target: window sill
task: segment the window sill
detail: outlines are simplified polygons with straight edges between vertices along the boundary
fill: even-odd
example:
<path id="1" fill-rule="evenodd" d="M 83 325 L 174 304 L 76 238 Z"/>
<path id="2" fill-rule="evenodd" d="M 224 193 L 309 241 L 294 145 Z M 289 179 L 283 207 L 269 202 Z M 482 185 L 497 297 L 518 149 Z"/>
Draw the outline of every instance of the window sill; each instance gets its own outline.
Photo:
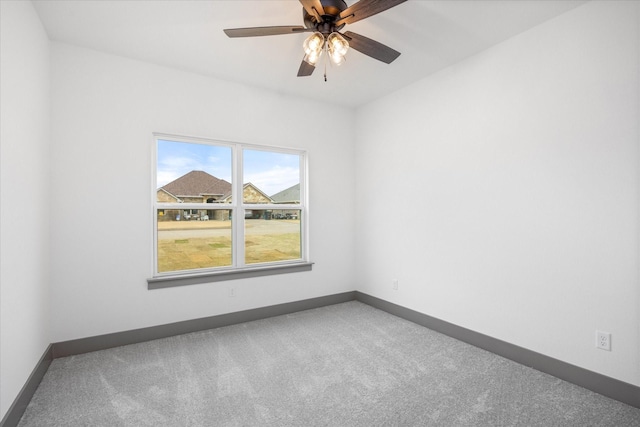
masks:
<path id="1" fill-rule="evenodd" d="M 241 269 L 216 272 L 211 272 L 196 274 L 180 275 L 157 277 L 147 279 L 148 286 L 148 290 L 160 289 L 165 288 L 222 281 L 257 277 L 298 272 L 311 271 L 313 263 L 309 262 L 302 262 L 293 264 L 257 267 L 252 267 Z"/>

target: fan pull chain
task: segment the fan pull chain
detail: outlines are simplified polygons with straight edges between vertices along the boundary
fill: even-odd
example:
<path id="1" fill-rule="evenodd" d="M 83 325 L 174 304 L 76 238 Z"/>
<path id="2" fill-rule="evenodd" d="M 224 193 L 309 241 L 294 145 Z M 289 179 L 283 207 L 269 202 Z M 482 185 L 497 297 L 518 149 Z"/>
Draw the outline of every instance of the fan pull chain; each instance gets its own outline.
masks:
<path id="1" fill-rule="evenodd" d="M 324 47 L 325 51 L 324 66 L 324 81 L 327 82 L 327 66 L 328 58 L 327 60 L 328 54 L 328 49 L 326 45 L 326 43 Z"/>

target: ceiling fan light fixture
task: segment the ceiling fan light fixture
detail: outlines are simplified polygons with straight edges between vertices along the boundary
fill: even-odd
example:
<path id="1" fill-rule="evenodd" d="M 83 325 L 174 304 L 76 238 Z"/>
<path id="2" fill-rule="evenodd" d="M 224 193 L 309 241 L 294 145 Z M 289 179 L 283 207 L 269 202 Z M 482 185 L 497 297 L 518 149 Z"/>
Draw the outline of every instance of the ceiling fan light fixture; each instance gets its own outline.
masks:
<path id="1" fill-rule="evenodd" d="M 347 41 L 341 34 L 337 32 L 332 32 L 329 36 L 327 40 L 329 50 L 338 54 L 342 56 L 345 56 L 349 48 L 349 45 Z"/>
<path id="2" fill-rule="evenodd" d="M 306 54 L 310 54 L 313 52 L 320 52 L 323 48 L 325 40 L 323 34 L 319 32 L 315 32 L 306 38 L 303 44 L 303 47 Z"/>
<path id="3" fill-rule="evenodd" d="M 305 54 L 303 60 L 311 65 L 315 66 L 318 61 L 322 55 L 323 50 L 322 49 L 318 51 L 312 51 L 309 53 Z"/>
<path id="4" fill-rule="evenodd" d="M 338 66 L 342 65 L 345 61 L 345 57 L 340 55 L 334 54 L 330 54 L 329 57 L 333 65 Z"/>
<path id="5" fill-rule="evenodd" d="M 296 25 L 288 25 L 224 29 L 224 33 L 229 37 L 234 38 L 295 34 L 313 32 L 303 43 L 305 55 L 298 71 L 298 77 L 311 76 L 325 49 L 329 59 L 324 61 L 325 65 L 325 81 L 326 79 L 326 63 L 329 62 L 333 65 L 341 65 L 345 60 L 347 51 L 351 48 L 374 59 L 391 64 L 401 53 L 381 43 L 347 30 L 343 35 L 339 33 L 343 27 L 385 11 L 402 3 L 407 0 L 348 0 L 352 4 L 348 6 L 346 0 L 299 0 L 303 8 L 303 18 L 304 26 Z"/>
<path id="6" fill-rule="evenodd" d="M 324 35 L 319 32 L 315 32 L 304 40 L 303 46 L 305 54 L 304 61 L 312 65 L 315 65 L 321 56 L 324 49 L 325 41 Z"/>
<path id="7" fill-rule="evenodd" d="M 348 42 L 337 32 L 332 32 L 327 39 L 327 46 L 329 57 L 334 65 L 341 65 L 345 60 L 345 56 L 349 48 Z"/>

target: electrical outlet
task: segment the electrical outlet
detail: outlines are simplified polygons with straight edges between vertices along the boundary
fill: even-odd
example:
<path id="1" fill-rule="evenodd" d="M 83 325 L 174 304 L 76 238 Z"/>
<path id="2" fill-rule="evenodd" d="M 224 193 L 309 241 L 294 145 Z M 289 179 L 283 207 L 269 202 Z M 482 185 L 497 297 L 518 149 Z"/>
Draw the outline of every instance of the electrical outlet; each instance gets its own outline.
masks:
<path id="1" fill-rule="evenodd" d="M 393 288 L 394 290 L 398 290 L 398 279 L 393 279 L 392 284 L 393 284 Z"/>
<path id="2" fill-rule="evenodd" d="M 596 331 L 596 347 L 603 350 L 610 351 L 611 351 L 611 334 L 607 332 L 600 331 Z"/>
<path id="3" fill-rule="evenodd" d="M 236 295 L 236 291 L 234 287 L 230 287 L 232 288 L 229 288 L 229 297 L 235 297 Z"/>

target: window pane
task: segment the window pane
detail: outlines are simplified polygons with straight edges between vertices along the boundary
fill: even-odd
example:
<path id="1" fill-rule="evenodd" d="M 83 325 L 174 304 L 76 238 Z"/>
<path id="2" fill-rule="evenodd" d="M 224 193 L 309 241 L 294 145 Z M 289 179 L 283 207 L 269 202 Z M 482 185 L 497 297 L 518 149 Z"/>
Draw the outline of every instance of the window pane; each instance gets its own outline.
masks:
<path id="1" fill-rule="evenodd" d="M 193 270 L 194 269 L 229 266 L 232 264 L 232 251 L 231 210 L 183 209 L 157 209 L 157 234 L 158 272 Z"/>
<path id="2" fill-rule="evenodd" d="M 286 210 L 253 210 L 245 212 L 245 263 L 249 264 L 301 259 L 301 245 L 300 210 Z"/>
<path id="3" fill-rule="evenodd" d="M 250 204 L 279 203 L 299 203 L 300 197 L 300 155 L 256 150 L 243 150 L 243 202 Z"/>
<path id="4" fill-rule="evenodd" d="M 230 147 L 202 144 L 157 140 L 157 201 L 163 203 L 229 203 L 231 199 L 232 152 Z"/>

